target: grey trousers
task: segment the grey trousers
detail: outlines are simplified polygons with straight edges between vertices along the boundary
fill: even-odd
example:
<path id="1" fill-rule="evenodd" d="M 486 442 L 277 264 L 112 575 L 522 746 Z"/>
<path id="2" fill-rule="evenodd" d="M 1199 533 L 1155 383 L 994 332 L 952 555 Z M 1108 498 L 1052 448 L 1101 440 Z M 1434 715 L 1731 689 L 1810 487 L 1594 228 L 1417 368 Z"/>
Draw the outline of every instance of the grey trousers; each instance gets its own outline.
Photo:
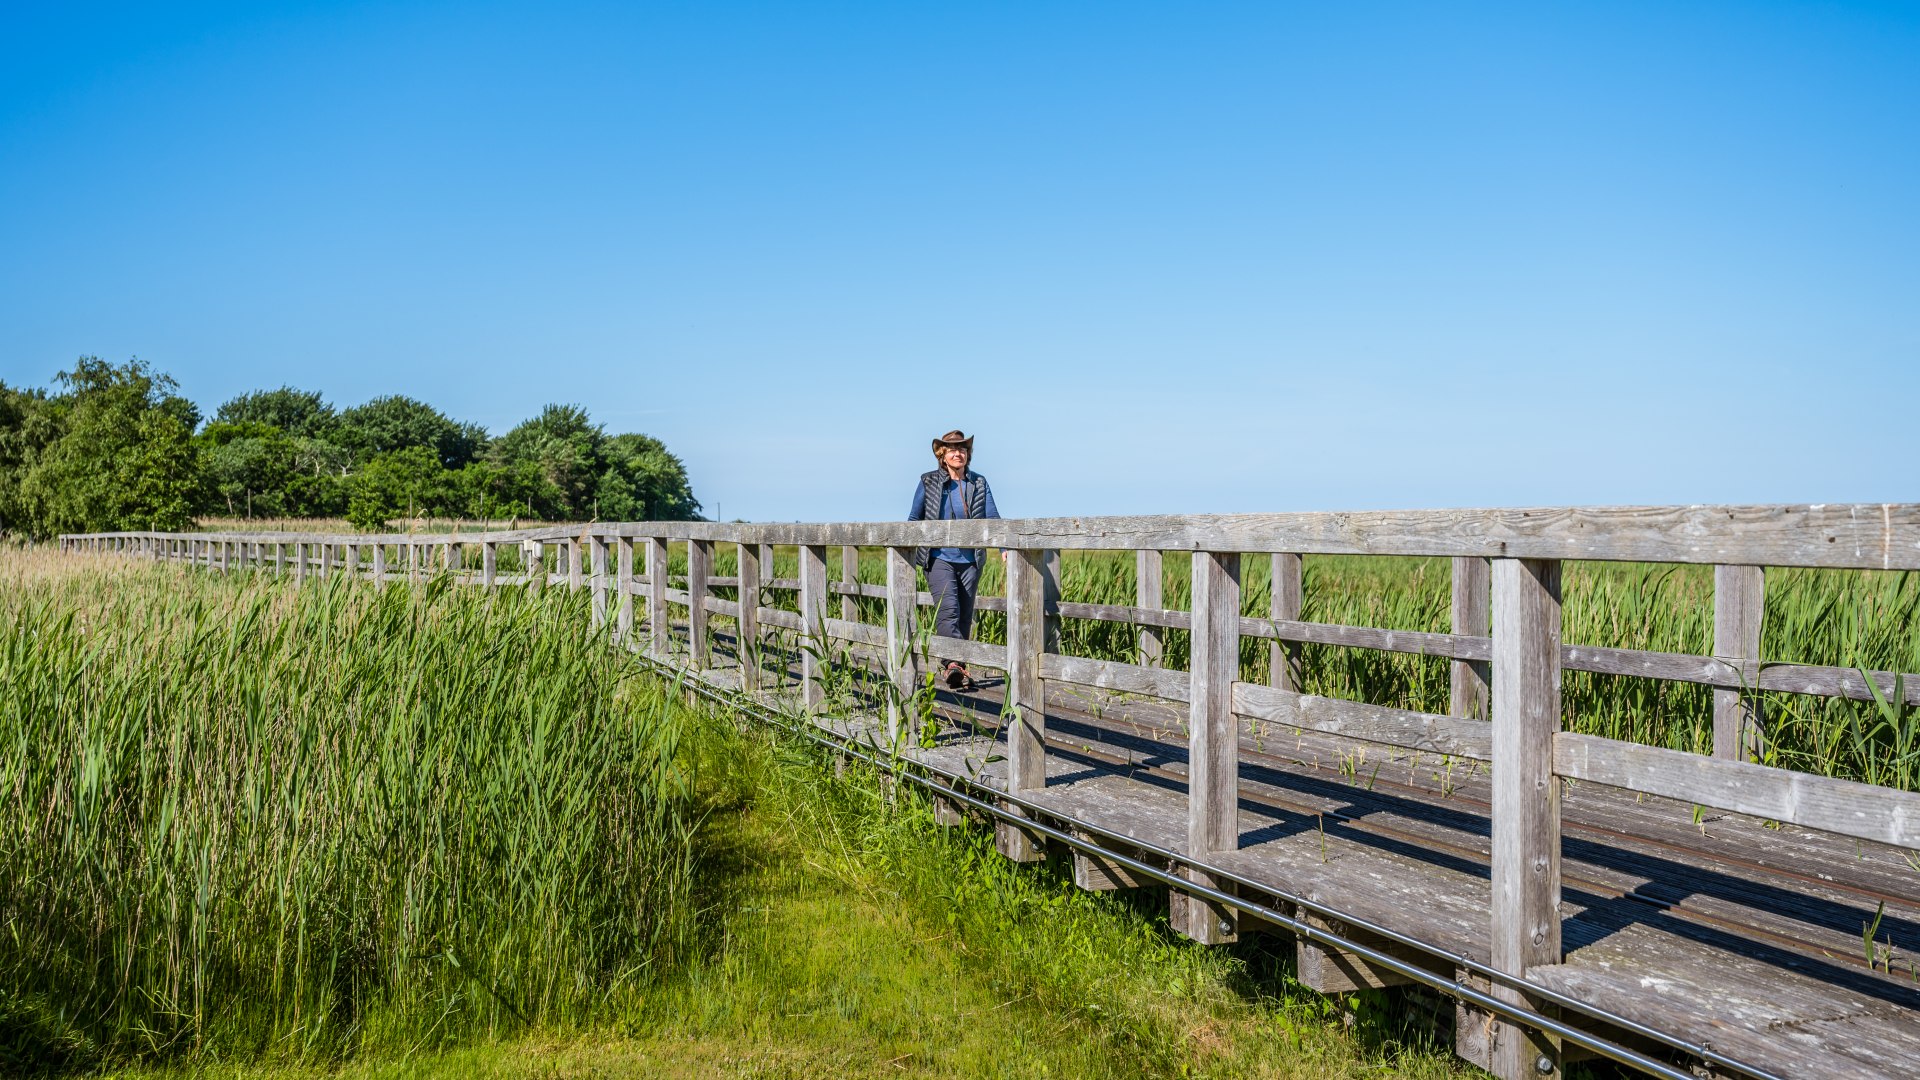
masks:
<path id="1" fill-rule="evenodd" d="M 937 636 L 965 639 L 969 637 L 981 567 L 978 563 L 958 564 L 935 558 L 927 572 L 929 589 L 935 600 L 935 632 Z"/>

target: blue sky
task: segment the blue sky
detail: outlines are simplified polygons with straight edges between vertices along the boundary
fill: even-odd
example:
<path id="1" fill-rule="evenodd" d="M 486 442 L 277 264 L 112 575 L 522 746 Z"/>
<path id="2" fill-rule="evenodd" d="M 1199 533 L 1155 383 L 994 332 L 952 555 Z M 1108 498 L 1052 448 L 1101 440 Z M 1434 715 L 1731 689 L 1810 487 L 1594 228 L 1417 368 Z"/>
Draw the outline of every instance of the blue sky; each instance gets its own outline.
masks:
<path id="1" fill-rule="evenodd" d="M 243 390 L 292 383 L 344 405 L 405 392 L 500 433 L 548 402 L 580 402 L 611 429 L 648 431 L 685 458 L 707 511 L 762 521 L 900 517 L 932 434 L 964 426 L 1009 516 L 1438 506 L 1915 499 L 1911 405 L 1920 389 L 1920 6 L 1809 4 L 724 4 L 673 4 L 9 5 L 0 17 L 0 380 L 38 386 L 79 355 L 138 356 L 173 374 L 205 409 Z"/>

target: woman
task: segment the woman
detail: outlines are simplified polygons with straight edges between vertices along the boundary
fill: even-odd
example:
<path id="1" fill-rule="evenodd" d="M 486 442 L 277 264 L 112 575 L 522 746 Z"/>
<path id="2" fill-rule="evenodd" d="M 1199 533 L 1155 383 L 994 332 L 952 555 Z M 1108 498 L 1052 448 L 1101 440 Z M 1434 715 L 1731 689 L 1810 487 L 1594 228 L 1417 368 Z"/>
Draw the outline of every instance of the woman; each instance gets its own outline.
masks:
<path id="1" fill-rule="evenodd" d="M 987 479 L 969 469 L 974 439 L 957 429 L 933 440 L 932 446 L 938 467 L 920 476 L 914 495 L 908 521 L 1000 518 Z M 936 607 L 935 633 L 940 637 L 968 639 L 984 553 L 981 549 L 953 548 L 922 549 L 915 552 L 915 561 L 925 572 Z M 967 669 L 958 662 L 947 662 L 943 674 L 947 686 L 958 689 L 969 684 Z"/>

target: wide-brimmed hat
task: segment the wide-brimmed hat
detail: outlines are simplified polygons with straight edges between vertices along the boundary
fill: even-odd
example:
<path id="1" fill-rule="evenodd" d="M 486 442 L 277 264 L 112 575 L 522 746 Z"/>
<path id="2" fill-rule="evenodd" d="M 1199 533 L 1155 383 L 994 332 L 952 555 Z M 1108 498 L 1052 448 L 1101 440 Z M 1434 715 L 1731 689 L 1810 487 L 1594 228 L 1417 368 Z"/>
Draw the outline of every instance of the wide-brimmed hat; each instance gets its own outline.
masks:
<path id="1" fill-rule="evenodd" d="M 973 437 L 967 435 L 958 428 L 932 440 L 932 451 L 938 455 L 944 447 L 953 446 L 959 446 L 972 453 Z"/>

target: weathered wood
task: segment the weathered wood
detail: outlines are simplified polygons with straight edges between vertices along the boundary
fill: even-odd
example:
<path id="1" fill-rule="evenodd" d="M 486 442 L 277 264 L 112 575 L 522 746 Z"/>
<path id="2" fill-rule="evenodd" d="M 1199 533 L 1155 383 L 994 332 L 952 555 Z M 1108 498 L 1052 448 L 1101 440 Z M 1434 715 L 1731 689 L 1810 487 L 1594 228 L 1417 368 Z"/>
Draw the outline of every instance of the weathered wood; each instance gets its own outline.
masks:
<path id="1" fill-rule="evenodd" d="M 1324 994 L 1345 994 L 1362 989 L 1376 989 L 1406 984 L 1412 981 L 1409 977 L 1379 965 L 1350 950 L 1319 943 L 1304 936 L 1296 938 L 1296 977 L 1311 989 Z M 1298 917 L 1310 925 L 1342 937 L 1353 938 L 1359 936 L 1354 929 L 1341 922 L 1303 911 Z M 1403 960 L 1416 961 L 1418 953 L 1374 938 L 1363 943 Z"/>
<path id="2" fill-rule="evenodd" d="M 567 553 L 567 584 L 570 591 L 577 591 L 583 587 L 583 555 L 581 539 L 576 538 L 560 545 L 560 549 Z"/>
<path id="3" fill-rule="evenodd" d="M 709 629 L 709 609 L 705 601 L 709 598 L 709 581 L 713 560 L 713 541 L 696 539 L 687 542 L 689 633 L 689 665 L 697 671 L 711 665 L 711 647 Z"/>
<path id="4" fill-rule="evenodd" d="M 482 586 L 490 588 L 496 586 L 498 566 L 498 555 L 497 546 L 494 542 L 488 541 L 481 544 L 482 554 Z"/>
<path id="5" fill-rule="evenodd" d="M 1276 622 L 1290 623 L 1300 621 L 1303 599 L 1303 561 L 1301 555 L 1288 553 L 1271 553 L 1270 558 L 1271 583 L 1270 616 Z M 1276 640 L 1269 645 L 1269 685 L 1280 690 L 1301 690 L 1301 655 L 1299 649 L 1280 640 Z"/>
<path id="6" fill-rule="evenodd" d="M 1232 687 L 1239 675 L 1240 556 L 1232 552 L 1197 551 L 1192 554 L 1192 629 L 1190 644 L 1187 852 L 1202 858 L 1238 848 L 1238 725 L 1234 716 Z M 1237 938 L 1237 912 L 1213 902 L 1190 897 L 1186 904 L 1184 934 L 1202 943 L 1223 943 Z M 1219 884 L 1203 872 L 1189 871 L 1189 879 L 1203 885 Z"/>
<path id="7" fill-rule="evenodd" d="M 1110 891 L 1135 888 L 1151 883 L 1140 878 L 1131 870 L 1097 853 L 1075 849 L 1073 853 L 1074 880 L 1077 887 L 1090 891 Z M 1102 838 L 1085 830 L 1075 829 L 1074 834 L 1080 838 L 1100 842 Z"/>
<path id="8" fill-rule="evenodd" d="M 818 709 L 824 702 L 823 669 L 828 642 L 825 634 L 826 584 L 826 547 L 822 545 L 802 545 L 799 549 L 799 578 L 800 584 L 802 676 L 802 703 L 808 709 Z"/>
<path id="9" fill-rule="evenodd" d="M 842 583 L 852 585 L 858 584 L 858 568 L 859 548 L 852 545 L 840 545 L 840 579 Z M 840 618 L 849 622 L 858 620 L 857 603 L 849 593 L 843 592 L 840 608 Z"/>
<path id="10" fill-rule="evenodd" d="M 804 524 L 756 524 L 695 522 L 625 523 L 600 527 L 636 536 L 658 528 L 678 537 L 786 543 L 1020 548 L 1205 550 L 1247 552 L 1505 557 L 1920 570 L 1920 503 L 1729 506 L 1520 508 L 1279 514 L 1206 515 Z"/>
<path id="11" fill-rule="evenodd" d="M 757 545 L 739 544 L 737 548 L 737 590 L 738 600 L 736 645 L 740 666 L 741 690 L 751 693 L 757 691 L 762 684 L 761 671 L 762 636 L 759 613 L 761 565 Z"/>
<path id="12" fill-rule="evenodd" d="M 373 547 L 373 579 L 376 585 L 384 585 L 387 579 L 387 545 L 383 543 L 376 543 Z M 302 572 L 304 560 L 300 551 L 300 545 L 295 545 L 296 559 L 296 575 Z"/>
<path id="13" fill-rule="evenodd" d="M 1743 671 L 1759 662 L 1764 606 L 1764 570 L 1761 566 L 1715 566 L 1715 626 L 1714 656 Z M 1739 688 L 1716 688 L 1713 697 L 1713 753 L 1716 758 L 1745 761 L 1758 760 L 1763 749 L 1758 704 L 1752 691 Z"/>
<path id="14" fill-rule="evenodd" d="M 297 542 L 292 545 L 294 558 L 294 579 L 296 584 L 303 583 L 307 575 L 308 565 L 306 546 L 305 542 Z M 203 547 L 208 546 L 203 543 Z"/>
<path id="15" fill-rule="evenodd" d="M 1007 647 L 963 639 L 932 636 L 923 641 L 927 655 L 934 658 L 957 661 L 964 664 L 983 666 L 1004 671 L 1011 665 Z"/>
<path id="16" fill-rule="evenodd" d="M 646 566 L 648 577 L 648 605 L 649 651 L 656 659 L 665 660 L 671 656 L 671 626 L 668 603 L 669 547 L 665 536 L 647 536 L 646 541 Z"/>
<path id="17" fill-rule="evenodd" d="M 885 646 L 887 650 L 887 669 L 891 691 L 886 704 L 887 732 L 891 743 L 898 746 L 903 738 L 912 740 L 917 734 L 920 717 L 916 716 L 915 698 L 918 670 L 913 653 L 916 622 L 914 596 L 917 584 L 917 572 L 911 561 L 912 549 L 889 547 L 884 549 L 888 593 L 885 615 Z M 852 603 L 843 599 L 843 611 Z"/>
<path id="18" fill-rule="evenodd" d="M 1163 554 L 1156 550 L 1138 550 L 1136 554 L 1136 604 L 1139 609 L 1161 609 L 1164 604 Z M 1159 668 L 1163 666 L 1164 641 L 1158 627 L 1142 625 L 1138 631 L 1137 645 L 1139 662 L 1144 667 Z"/>
<path id="19" fill-rule="evenodd" d="M 1498 558 L 1491 571 L 1494 656 L 1491 681 L 1492 775 L 1492 907 L 1490 961 L 1496 969 L 1523 977 L 1534 966 L 1561 962 L 1560 786 L 1554 775 L 1553 740 L 1560 727 L 1561 599 L 1558 561 Z M 1504 1080 L 1539 1075 L 1535 1063 L 1545 1057 L 1557 1076 L 1560 1058 L 1558 1039 L 1502 1021 L 1494 1030 L 1493 1072 Z M 1494 991 L 1505 1000 L 1526 1004 L 1524 995 L 1502 986 Z"/>
<path id="20" fill-rule="evenodd" d="M 1456 757 L 1489 760 L 1491 756 L 1491 733 L 1485 722 L 1279 690 L 1253 683 L 1237 682 L 1232 689 L 1235 714 L 1281 726 Z"/>
<path id="21" fill-rule="evenodd" d="M 598 629 L 606 626 L 608 622 L 608 606 L 609 584 L 607 573 L 607 543 L 602 537 L 594 536 L 589 541 L 591 564 L 591 582 L 590 623 L 593 628 Z"/>
<path id="22" fill-rule="evenodd" d="M 1044 666 L 1048 656 L 1045 621 L 1045 554 L 1035 550 L 1016 550 L 1007 560 L 1007 657 L 1008 669 L 1006 731 L 1009 789 L 1018 793 L 1043 787 L 1045 783 L 1045 703 Z"/>
<path id="23" fill-rule="evenodd" d="M 1188 701 L 1190 677 L 1188 673 L 1174 670 L 1144 668 L 1135 665 L 1048 653 L 1041 657 L 1039 671 L 1041 678 L 1127 693 L 1148 695 L 1174 701 Z"/>
<path id="24" fill-rule="evenodd" d="M 1573 733 L 1560 733 L 1554 737 L 1554 770 L 1562 776 L 1659 795 L 1752 816 L 1909 848 L 1920 848 L 1920 794 L 1850 781 Z"/>
<path id="25" fill-rule="evenodd" d="M 534 588 L 543 588 L 548 583 L 545 568 L 545 544 L 539 540 L 529 539 L 522 542 L 521 553 L 523 569 L 523 575 Z"/>
<path id="26" fill-rule="evenodd" d="M 1479 557 L 1457 557 L 1451 560 L 1451 632 L 1457 637 L 1486 638 L 1490 635 L 1490 603 L 1491 569 L 1489 560 Z M 1491 666 L 1484 660 L 1453 659 L 1450 664 L 1450 711 L 1454 716 L 1487 720 Z"/>

